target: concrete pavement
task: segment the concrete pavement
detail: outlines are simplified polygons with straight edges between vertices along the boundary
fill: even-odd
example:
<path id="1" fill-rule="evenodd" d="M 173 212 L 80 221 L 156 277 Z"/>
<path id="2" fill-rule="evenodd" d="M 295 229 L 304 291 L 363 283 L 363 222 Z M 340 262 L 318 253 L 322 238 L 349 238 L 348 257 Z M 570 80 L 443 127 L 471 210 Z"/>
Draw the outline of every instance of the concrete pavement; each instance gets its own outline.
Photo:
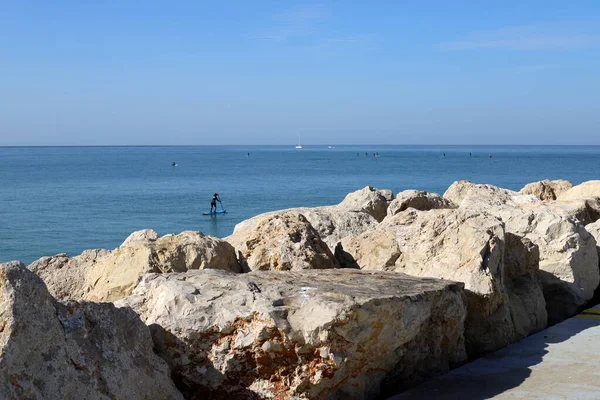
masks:
<path id="1" fill-rule="evenodd" d="M 408 391 L 390 398 L 387 400 L 429 400 L 446 399 L 475 400 L 484 399 L 595 400 L 600 399 L 600 305 L 599 305 L 563 322 L 524 339 L 519 342 L 474 361 Z"/>

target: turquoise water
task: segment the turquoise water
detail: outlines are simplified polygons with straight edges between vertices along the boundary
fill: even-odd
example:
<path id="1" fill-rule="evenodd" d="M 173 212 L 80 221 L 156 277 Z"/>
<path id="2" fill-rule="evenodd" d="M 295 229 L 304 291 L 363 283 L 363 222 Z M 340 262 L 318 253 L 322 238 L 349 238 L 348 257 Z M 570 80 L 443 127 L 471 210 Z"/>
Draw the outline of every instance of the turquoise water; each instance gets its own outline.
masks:
<path id="1" fill-rule="evenodd" d="M 290 207 L 335 204 L 342 200 L 346 194 L 367 185 L 399 191 L 414 188 L 442 193 L 454 180 L 467 179 L 480 183 L 489 183 L 517 190 L 530 181 L 563 178 L 575 183 L 600 178 L 600 147 L 410 146 L 339 146 L 331 150 L 325 146 L 306 146 L 301 150 L 286 146 L 260 147 L 219 147 L 0 147 L 0 262 L 15 259 L 28 263 L 39 257 L 64 252 L 74 255 L 87 248 L 115 248 L 133 231 L 150 227 L 161 234 L 193 230 L 220 237 L 229 235 L 236 223 L 262 212 Z M 219 192 L 228 214 L 203 217 L 202 212 L 208 211 L 213 192 Z M 372 152 L 379 152 L 380 158 L 373 157 Z"/>

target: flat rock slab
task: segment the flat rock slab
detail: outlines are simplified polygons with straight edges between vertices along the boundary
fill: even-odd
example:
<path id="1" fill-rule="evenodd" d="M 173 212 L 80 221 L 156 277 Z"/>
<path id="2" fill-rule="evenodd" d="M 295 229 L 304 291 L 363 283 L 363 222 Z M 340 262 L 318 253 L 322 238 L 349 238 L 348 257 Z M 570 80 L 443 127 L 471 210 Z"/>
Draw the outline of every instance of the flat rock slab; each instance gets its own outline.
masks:
<path id="1" fill-rule="evenodd" d="M 560 399 L 579 400 L 598 399 L 600 391 L 600 371 L 598 367 L 600 359 L 600 305 L 563 322 L 529 337 L 519 342 L 459 368 L 446 375 L 434 379 L 414 389 L 392 397 L 387 400 L 434 399 L 456 400 L 471 399 L 523 399 L 556 400 Z"/>
<path id="2" fill-rule="evenodd" d="M 253 399 L 258 398 L 286 399 L 290 398 L 373 399 L 385 394 L 390 395 L 449 369 L 465 361 L 463 329 L 466 310 L 463 301 L 463 284 L 433 279 L 417 278 L 398 273 L 332 269 L 296 271 L 268 271 L 237 274 L 220 271 L 191 271 L 181 274 L 147 274 L 130 297 L 115 304 L 132 307 L 150 327 L 157 352 L 170 365 L 173 378 L 188 399 L 196 400 L 208 393 L 215 398 Z"/>

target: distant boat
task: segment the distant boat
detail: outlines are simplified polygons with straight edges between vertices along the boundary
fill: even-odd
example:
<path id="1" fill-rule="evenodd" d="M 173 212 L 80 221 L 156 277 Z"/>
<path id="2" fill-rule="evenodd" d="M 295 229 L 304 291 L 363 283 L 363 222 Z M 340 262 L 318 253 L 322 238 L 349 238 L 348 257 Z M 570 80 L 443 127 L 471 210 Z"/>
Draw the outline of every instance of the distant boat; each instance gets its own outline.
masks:
<path id="1" fill-rule="evenodd" d="M 335 148 L 335 146 L 333 146 L 329 145 L 328 148 L 331 149 Z"/>
<path id="2" fill-rule="evenodd" d="M 301 144 L 300 143 L 300 135 L 298 135 L 298 145 L 295 146 L 296 149 L 301 149 L 303 148 Z"/>

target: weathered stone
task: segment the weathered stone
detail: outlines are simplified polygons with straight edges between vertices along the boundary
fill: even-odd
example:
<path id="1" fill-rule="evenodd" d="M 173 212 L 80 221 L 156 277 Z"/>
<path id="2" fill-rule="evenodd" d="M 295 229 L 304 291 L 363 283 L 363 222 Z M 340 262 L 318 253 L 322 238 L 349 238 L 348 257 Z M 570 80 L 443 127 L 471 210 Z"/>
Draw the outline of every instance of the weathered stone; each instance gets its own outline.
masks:
<path id="1" fill-rule="evenodd" d="M 405 191 L 398 193 L 396 197 L 390 204 L 387 210 L 387 217 L 392 216 L 409 208 L 412 208 L 424 211 L 434 209 L 441 209 L 456 208 L 456 205 L 451 201 L 443 197 L 436 193 L 430 193 L 425 191 L 411 190 L 405 190 Z"/>
<path id="2" fill-rule="evenodd" d="M 348 211 L 361 212 L 365 212 L 371 215 L 379 222 L 383 220 L 387 213 L 387 208 L 394 198 L 393 193 L 389 190 L 382 190 L 376 189 L 370 186 L 368 186 L 360 190 L 348 194 L 342 202 L 338 206 L 338 208 Z"/>
<path id="3" fill-rule="evenodd" d="M 259 222 L 277 215 L 288 213 L 300 214 L 304 216 L 311 225 L 318 231 L 319 235 L 329 248 L 333 252 L 340 241 L 343 237 L 356 235 L 376 226 L 378 224 L 377 220 L 370 215 L 364 212 L 347 211 L 341 209 L 336 206 L 321 206 L 323 207 L 305 208 L 293 208 L 261 214 L 241 222 L 234 227 L 234 234 L 244 231 L 248 232 L 256 228 Z"/>
<path id="4" fill-rule="evenodd" d="M 600 197 L 600 180 L 590 180 L 575 186 L 560 194 L 558 197 L 559 200 L 588 199 L 586 198 Z"/>
<path id="5" fill-rule="evenodd" d="M 323 241 L 327 244 L 330 250 L 334 252 L 336 247 L 343 237 L 359 234 L 377 225 L 377 220 L 367 213 L 343 210 L 336 206 L 330 206 L 328 207 L 321 207 L 305 209 L 301 212 L 311 224 L 318 232 Z"/>
<path id="6" fill-rule="evenodd" d="M 43 257 L 35 261 L 28 266 L 29 270 L 37 274 L 46 284 L 50 293 L 59 300 L 67 300 L 71 299 L 80 300 L 84 299 L 89 289 L 86 279 L 88 272 L 93 269 L 98 261 L 106 257 L 110 254 L 110 250 L 98 249 L 86 250 L 79 255 L 71 258 L 65 253 L 49 257 Z"/>
<path id="7" fill-rule="evenodd" d="M 113 251 L 101 250 L 87 251 L 78 256 L 70 258 L 65 254 L 52 257 L 45 257 L 30 264 L 30 269 L 44 279 L 51 293 L 59 299 L 65 299 L 101 301 L 112 301 L 129 295 L 143 274 L 153 272 L 183 272 L 189 269 L 220 269 L 241 272 L 241 267 L 237 261 L 235 250 L 230 244 L 222 240 L 204 235 L 200 232 L 186 231 L 176 235 L 166 235 L 157 239 L 153 239 L 152 231 L 147 230 L 134 233 L 118 248 Z"/>
<path id="8" fill-rule="evenodd" d="M 2 323 L 0 333 L 0 399 L 96 399 L 100 400 L 117 399 L 184 399 L 171 381 L 166 363 L 153 353 L 153 343 L 148 329 L 133 311 L 125 308 L 119 309 L 110 304 L 81 303 L 69 302 L 63 305 L 51 297 L 42 280 L 20 263 L 0 264 L 0 319 Z"/>
<path id="9" fill-rule="evenodd" d="M 121 245 L 120 247 L 125 247 L 133 245 L 135 243 L 146 243 L 157 240 L 160 236 L 153 230 L 149 229 L 145 229 L 131 233 Z"/>
<path id="10" fill-rule="evenodd" d="M 322 241 L 318 233 L 302 214 L 293 212 L 287 213 L 277 213 L 259 220 L 254 224 L 247 224 L 235 230 L 233 234 L 224 240 L 231 243 L 238 252 L 240 262 L 245 271 L 260 270 L 292 270 L 337 268 L 339 266 L 329 247 Z"/>
<path id="11" fill-rule="evenodd" d="M 390 190 L 379 190 L 368 186 L 358 191 L 351 193 L 339 204 L 331 206 L 294 208 L 264 213 L 239 223 L 234 229 L 234 234 L 243 231 L 252 231 L 259 222 L 277 215 L 291 213 L 302 214 L 318 232 L 322 240 L 328 245 L 329 249 L 333 252 L 340 241 L 343 237 L 357 235 L 375 226 L 385 217 L 387 208 L 394 196 Z"/>
<path id="12" fill-rule="evenodd" d="M 591 223 L 586 225 L 585 228 L 592 236 L 596 242 L 596 250 L 600 261 L 600 220 L 595 221 L 597 222 Z M 600 286 L 597 287 L 593 297 L 589 302 L 590 305 L 595 305 L 600 304 Z M 599 272 L 600 270 L 600 263 L 599 265 Z"/>
<path id="13" fill-rule="evenodd" d="M 559 197 L 559 201 L 553 202 L 530 201 L 529 196 L 520 196 L 514 192 L 488 185 L 476 185 L 467 181 L 454 182 L 444 196 L 458 203 L 460 208 L 484 211 L 500 218 L 505 222 L 506 232 L 529 239 L 538 246 L 540 254 L 539 273 L 545 297 L 549 323 L 553 324 L 572 316 L 591 298 L 600 280 L 597 264 L 598 263 L 594 240 L 582 225 L 591 218 L 587 208 L 588 204 L 563 198 L 571 189 Z"/>
<path id="14" fill-rule="evenodd" d="M 546 328 L 548 319 L 545 300 L 539 276 L 539 248 L 529 239 L 506 232 L 505 237 L 504 268 L 505 274 L 504 282 L 509 302 L 510 313 L 515 331 L 515 339 L 519 340 L 531 334 Z"/>
<path id="15" fill-rule="evenodd" d="M 519 192 L 520 194 L 533 195 L 543 201 L 548 200 L 556 200 L 558 196 L 565 192 L 573 186 L 568 180 L 553 180 L 551 181 L 546 179 L 541 181 L 529 183 L 522 188 Z"/>
<path id="16" fill-rule="evenodd" d="M 600 240 L 600 220 L 597 221 L 586 225 L 585 227 L 586 231 L 587 231 L 592 235 L 596 242 L 597 249 L 600 256 L 600 246 L 599 248 Z"/>
<path id="17" fill-rule="evenodd" d="M 510 313 L 509 299 L 504 284 L 504 230 L 502 222 L 497 218 L 481 213 L 458 210 L 441 210 L 422 212 L 409 210 L 386 219 L 374 229 L 356 237 L 343 239 L 340 251 L 336 254 L 342 266 L 373 270 L 402 272 L 410 275 L 448 279 L 465 283 L 468 312 L 465 328 L 467 351 L 472 358 L 502 347 L 515 340 L 515 330 Z M 521 330 L 529 329 L 525 325 Z"/>
<path id="18" fill-rule="evenodd" d="M 577 220 L 582 224 L 586 225 L 599 219 L 600 213 L 600 198 L 591 198 L 587 199 L 559 200 L 540 205 L 535 205 L 540 207 L 540 209 L 546 209 L 556 214 L 567 218 L 571 217 Z M 522 206 L 522 208 L 529 208 L 526 206 Z"/>
<path id="19" fill-rule="evenodd" d="M 272 271 L 233 274 L 220 271 L 190 271 L 184 274 L 147 275 L 129 298 L 119 301 L 116 305 L 133 307 L 150 327 L 159 354 L 168 361 L 178 387 L 190 399 L 200 399 L 208 391 L 216 398 L 321 398 L 368 399 L 395 392 L 433 375 L 442 373 L 465 360 L 463 329 L 465 310 L 462 298 L 462 284 L 390 273 L 371 273 L 363 271 L 333 269 L 278 272 Z"/>
<path id="20" fill-rule="evenodd" d="M 520 195 L 519 193 L 487 184 L 475 184 L 469 181 L 464 180 L 454 182 L 446 191 L 443 196 L 457 205 L 461 208 L 468 209 L 474 211 L 485 211 L 492 207 L 509 206 L 515 207 L 522 204 L 540 203 L 539 199 L 532 195 Z"/>
<path id="21" fill-rule="evenodd" d="M 586 224 L 590 222 L 594 222 L 600 218 L 600 180 L 591 180 L 573 187 L 562 193 L 558 197 L 559 201 L 567 203 L 574 203 L 583 202 L 589 218 L 581 218 L 582 222 Z"/>

